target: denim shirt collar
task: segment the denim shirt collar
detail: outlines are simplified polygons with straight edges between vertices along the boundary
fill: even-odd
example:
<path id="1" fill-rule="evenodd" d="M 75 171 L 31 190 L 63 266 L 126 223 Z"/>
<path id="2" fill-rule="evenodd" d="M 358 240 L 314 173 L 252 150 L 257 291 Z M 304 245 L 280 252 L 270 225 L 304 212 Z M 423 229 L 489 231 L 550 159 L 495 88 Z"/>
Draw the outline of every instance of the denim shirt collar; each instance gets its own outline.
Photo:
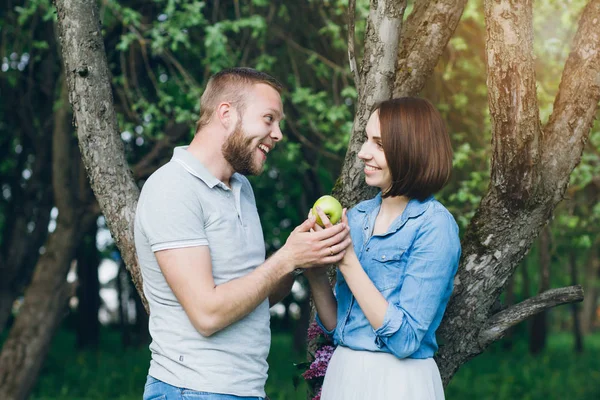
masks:
<path id="1" fill-rule="evenodd" d="M 405 224 L 408 219 L 417 217 L 425 212 L 433 200 L 433 196 L 430 196 L 422 201 L 415 199 L 410 199 L 404 211 L 392 224 L 389 228 L 387 234 L 395 232 Z M 373 199 L 362 202 L 356 206 L 357 211 L 367 214 L 367 218 L 365 218 L 365 225 L 371 227 L 368 231 L 371 231 L 381 206 L 382 200 L 381 192 L 379 192 Z"/>

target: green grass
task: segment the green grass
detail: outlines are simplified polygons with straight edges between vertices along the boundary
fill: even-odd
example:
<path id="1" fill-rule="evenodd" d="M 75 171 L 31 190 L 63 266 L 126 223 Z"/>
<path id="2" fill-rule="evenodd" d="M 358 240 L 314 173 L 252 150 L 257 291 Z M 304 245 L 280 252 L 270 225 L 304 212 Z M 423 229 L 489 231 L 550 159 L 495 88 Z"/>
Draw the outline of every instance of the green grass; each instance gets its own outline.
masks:
<path id="1" fill-rule="evenodd" d="M 536 356 L 529 354 L 526 341 L 517 342 L 510 351 L 503 349 L 501 343 L 497 343 L 481 355 L 470 361 L 460 369 L 448 386 L 446 393 L 447 399 L 508 400 L 541 400 L 556 399 L 575 400 L 600 399 L 600 333 L 585 338 L 585 352 L 578 354 L 573 353 L 573 337 L 569 334 L 554 334 L 549 337 L 548 346 L 545 352 Z"/>
<path id="2" fill-rule="evenodd" d="M 531 356 L 527 351 L 527 344 L 522 339 L 509 351 L 503 349 L 499 342 L 461 368 L 446 390 L 447 400 L 491 399 L 496 400 L 547 400 L 551 399 L 588 400 L 600 399 L 600 333 L 586 338 L 586 351 L 578 356 L 572 352 L 572 337 L 567 334 L 554 334 L 549 337 L 548 349 L 539 356 Z M 63 328 L 54 339 L 39 380 L 31 398 L 48 400 L 83 399 L 88 400 L 101 399 L 140 400 L 149 363 L 149 351 L 147 347 L 126 349 L 121 345 L 119 334 L 103 329 L 100 350 L 76 353 L 75 348 L 75 335 Z M 291 336 L 277 333 L 273 338 L 269 361 L 270 368 L 266 391 L 272 400 L 305 400 L 306 386 L 303 381 L 298 389 L 294 388 L 292 378 L 298 371 L 292 363 L 302 361 L 303 355 L 293 353 Z"/>
<path id="3" fill-rule="evenodd" d="M 36 387 L 31 397 L 32 400 L 91 400 L 95 399 L 136 400 L 141 399 L 149 365 L 150 353 L 148 347 L 123 349 L 118 333 L 107 330 L 102 330 L 100 350 L 76 353 L 75 348 L 75 334 L 64 329 L 59 331 L 53 342 Z M 270 367 L 266 390 L 271 400 L 306 400 L 307 384 L 302 379 L 297 389 L 294 388 L 293 377 L 299 372 L 293 363 L 303 361 L 304 354 L 294 354 L 291 335 L 274 335 L 272 339 L 272 348 L 268 359 Z"/>

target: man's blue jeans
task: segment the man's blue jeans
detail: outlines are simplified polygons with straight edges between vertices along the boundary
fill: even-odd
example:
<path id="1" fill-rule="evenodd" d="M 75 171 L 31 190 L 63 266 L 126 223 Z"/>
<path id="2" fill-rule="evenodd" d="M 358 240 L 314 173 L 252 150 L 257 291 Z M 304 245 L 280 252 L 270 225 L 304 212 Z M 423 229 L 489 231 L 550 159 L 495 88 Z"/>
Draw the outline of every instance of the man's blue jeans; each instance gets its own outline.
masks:
<path id="1" fill-rule="evenodd" d="M 265 400 L 264 398 L 258 397 L 242 397 L 226 394 L 221 394 L 197 391 L 170 385 L 148 375 L 145 386 L 143 400 Z"/>

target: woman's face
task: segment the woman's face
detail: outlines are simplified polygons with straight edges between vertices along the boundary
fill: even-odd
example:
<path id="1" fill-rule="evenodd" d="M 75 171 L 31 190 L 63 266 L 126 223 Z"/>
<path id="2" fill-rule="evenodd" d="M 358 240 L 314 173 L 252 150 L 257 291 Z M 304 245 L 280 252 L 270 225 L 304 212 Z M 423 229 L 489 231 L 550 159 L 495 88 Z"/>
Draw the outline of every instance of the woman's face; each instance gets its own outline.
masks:
<path id="1" fill-rule="evenodd" d="M 384 191 L 388 189 L 391 185 L 392 180 L 390 171 L 383 151 L 379 118 L 379 112 L 375 111 L 369 118 L 366 128 L 366 139 L 358 154 L 358 158 L 363 161 L 365 165 L 364 170 L 366 182 L 369 186 L 377 187 Z"/>

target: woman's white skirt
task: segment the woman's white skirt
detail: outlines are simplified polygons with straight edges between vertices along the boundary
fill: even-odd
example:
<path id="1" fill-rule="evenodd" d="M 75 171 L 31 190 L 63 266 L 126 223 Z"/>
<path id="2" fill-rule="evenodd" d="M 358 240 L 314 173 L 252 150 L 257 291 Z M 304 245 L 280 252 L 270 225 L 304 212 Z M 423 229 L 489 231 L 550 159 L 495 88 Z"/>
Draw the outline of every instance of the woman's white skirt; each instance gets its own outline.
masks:
<path id="1" fill-rule="evenodd" d="M 357 351 L 338 345 L 329 363 L 322 390 L 321 400 L 368 400 L 372 399 L 381 400 L 393 399 L 404 400 L 444 400 L 443 386 L 438 368 L 433 358 L 423 359 L 399 359 L 388 353 L 361 351 Z"/>

